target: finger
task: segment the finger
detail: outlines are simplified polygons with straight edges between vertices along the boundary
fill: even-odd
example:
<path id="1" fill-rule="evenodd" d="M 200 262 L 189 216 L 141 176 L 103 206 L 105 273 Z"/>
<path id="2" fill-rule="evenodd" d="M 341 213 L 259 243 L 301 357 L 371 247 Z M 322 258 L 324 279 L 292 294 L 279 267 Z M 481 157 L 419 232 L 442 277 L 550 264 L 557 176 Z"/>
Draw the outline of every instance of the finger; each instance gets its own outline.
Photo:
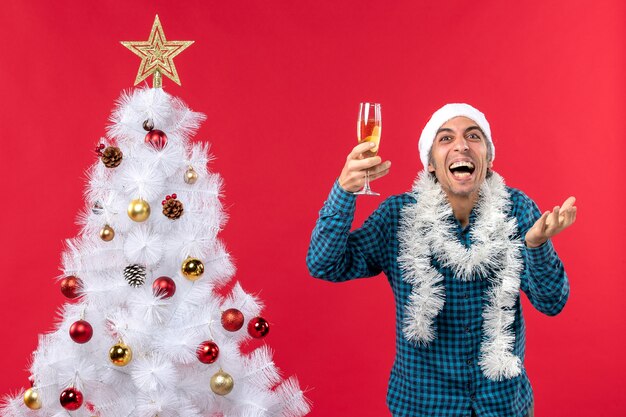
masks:
<path id="1" fill-rule="evenodd" d="M 569 209 L 567 210 L 563 210 L 562 206 L 559 213 L 559 226 L 560 228 L 564 228 L 567 227 L 568 224 L 567 224 L 569 213 Z"/>
<path id="2" fill-rule="evenodd" d="M 371 142 L 362 142 L 353 148 L 349 155 L 348 155 L 347 159 L 360 159 L 361 155 L 365 152 L 375 147 L 375 143 Z"/>
<path id="3" fill-rule="evenodd" d="M 569 220 L 568 226 L 569 226 L 575 222 L 576 218 L 576 215 L 577 209 L 575 205 L 568 210 L 569 217 L 568 221 Z"/>
<path id="4" fill-rule="evenodd" d="M 387 165 L 387 168 L 376 171 L 378 172 L 370 173 L 369 176 L 370 181 L 373 181 L 384 176 L 388 174 L 390 170 L 390 165 L 391 164 Z"/>
<path id="5" fill-rule="evenodd" d="M 545 231 L 546 235 L 551 236 L 553 235 L 560 225 L 559 218 L 560 208 L 559 206 L 555 206 L 553 210 L 548 216 L 546 223 L 547 227 Z"/>
<path id="6" fill-rule="evenodd" d="M 370 176 L 376 175 L 378 173 L 387 170 L 389 170 L 391 163 L 390 161 L 386 161 L 383 163 L 381 163 L 375 166 L 368 170 Z"/>
<path id="7" fill-rule="evenodd" d="M 574 196 L 570 196 L 570 197 L 566 199 L 564 203 L 562 204 L 561 209 L 563 211 L 567 210 L 572 207 L 576 201 L 576 199 Z"/>
<path id="8" fill-rule="evenodd" d="M 349 168 L 351 170 L 360 171 L 364 170 L 368 170 L 379 165 L 382 160 L 379 156 L 375 156 L 367 158 L 354 160 L 348 162 Z"/>

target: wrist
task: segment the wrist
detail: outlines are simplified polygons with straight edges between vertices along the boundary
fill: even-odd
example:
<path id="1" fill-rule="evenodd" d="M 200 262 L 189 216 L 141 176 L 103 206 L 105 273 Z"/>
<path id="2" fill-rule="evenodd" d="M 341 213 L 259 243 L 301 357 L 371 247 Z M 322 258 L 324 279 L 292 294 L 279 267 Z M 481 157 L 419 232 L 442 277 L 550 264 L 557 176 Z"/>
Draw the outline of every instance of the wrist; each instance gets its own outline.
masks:
<path id="1" fill-rule="evenodd" d="M 525 241 L 526 247 L 531 248 L 537 248 L 541 246 L 547 242 L 548 240 L 547 238 L 542 240 L 537 241 L 529 239 L 525 239 Z"/>
<path id="2" fill-rule="evenodd" d="M 357 191 L 358 191 L 358 189 L 352 190 L 347 183 L 349 182 L 339 177 L 337 181 L 337 185 L 344 191 L 351 194 Z"/>

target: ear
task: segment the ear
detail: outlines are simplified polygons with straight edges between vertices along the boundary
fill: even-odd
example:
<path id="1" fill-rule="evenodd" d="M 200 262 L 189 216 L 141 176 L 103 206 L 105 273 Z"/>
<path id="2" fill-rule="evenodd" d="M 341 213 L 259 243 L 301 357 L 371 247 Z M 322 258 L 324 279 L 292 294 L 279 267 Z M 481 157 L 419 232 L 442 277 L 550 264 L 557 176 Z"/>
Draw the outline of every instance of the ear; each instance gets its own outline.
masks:
<path id="1" fill-rule="evenodd" d="M 493 169 L 493 161 L 491 160 L 489 161 L 488 162 L 488 167 L 489 169 Z"/>
<path id="2" fill-rule="evenodd" d="M 428 171 L 428 172 L 433 173 L 435 172 L 435 168 L 433 164 L 430 161 L 427 167 Z"/>

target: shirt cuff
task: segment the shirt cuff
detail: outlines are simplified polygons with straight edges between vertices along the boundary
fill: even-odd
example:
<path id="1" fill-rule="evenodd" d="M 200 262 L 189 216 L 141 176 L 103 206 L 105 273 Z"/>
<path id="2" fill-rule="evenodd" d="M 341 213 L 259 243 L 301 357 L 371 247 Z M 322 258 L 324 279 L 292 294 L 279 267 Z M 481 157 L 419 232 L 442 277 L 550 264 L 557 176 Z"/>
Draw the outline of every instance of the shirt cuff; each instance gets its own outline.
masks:
<path id="1" fill-rule="evenodd" d="M 344 215 L 352 215 L 354 212 L 356 204 L 356 195 L 345 190 L 340 186 L 338 180 L 336 180 L 325 204 L 325 208 L 333 212 Z"/>
<path id="2" fill-rule="evenodd" d="M 558 257 L 552 243 L 550 239 L 549 239 L 541 245 L 537 247 L 533 248 L 526 247 L 526 251 L 528 256 L 529 261 L 534 265 L 551 264 L 556 260 L 558 260 Z"/>

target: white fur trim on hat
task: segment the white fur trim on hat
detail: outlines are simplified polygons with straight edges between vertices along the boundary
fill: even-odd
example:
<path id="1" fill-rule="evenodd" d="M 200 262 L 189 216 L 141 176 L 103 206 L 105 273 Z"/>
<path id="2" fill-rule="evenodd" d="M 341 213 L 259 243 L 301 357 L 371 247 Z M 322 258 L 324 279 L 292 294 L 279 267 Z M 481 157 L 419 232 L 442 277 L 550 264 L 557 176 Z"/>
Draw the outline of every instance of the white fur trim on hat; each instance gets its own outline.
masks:
<path id="1" fill-rule="evenodd" d="M 444 106 L 435 112 L 424 128 L 420 137 L 418 146 L 421 160 L 425 169 L 428 167 L 428 157 L 438 129 L 448 121 L 455 117 L 464 116 L 476 122 L 486 135 L 488 140 L 492 146 L 492 162 L 495 157 L 495 147 L 492 140 L 490 126 L 483 113 L 468 104 L 462 103 L 451 103 Z"/>

